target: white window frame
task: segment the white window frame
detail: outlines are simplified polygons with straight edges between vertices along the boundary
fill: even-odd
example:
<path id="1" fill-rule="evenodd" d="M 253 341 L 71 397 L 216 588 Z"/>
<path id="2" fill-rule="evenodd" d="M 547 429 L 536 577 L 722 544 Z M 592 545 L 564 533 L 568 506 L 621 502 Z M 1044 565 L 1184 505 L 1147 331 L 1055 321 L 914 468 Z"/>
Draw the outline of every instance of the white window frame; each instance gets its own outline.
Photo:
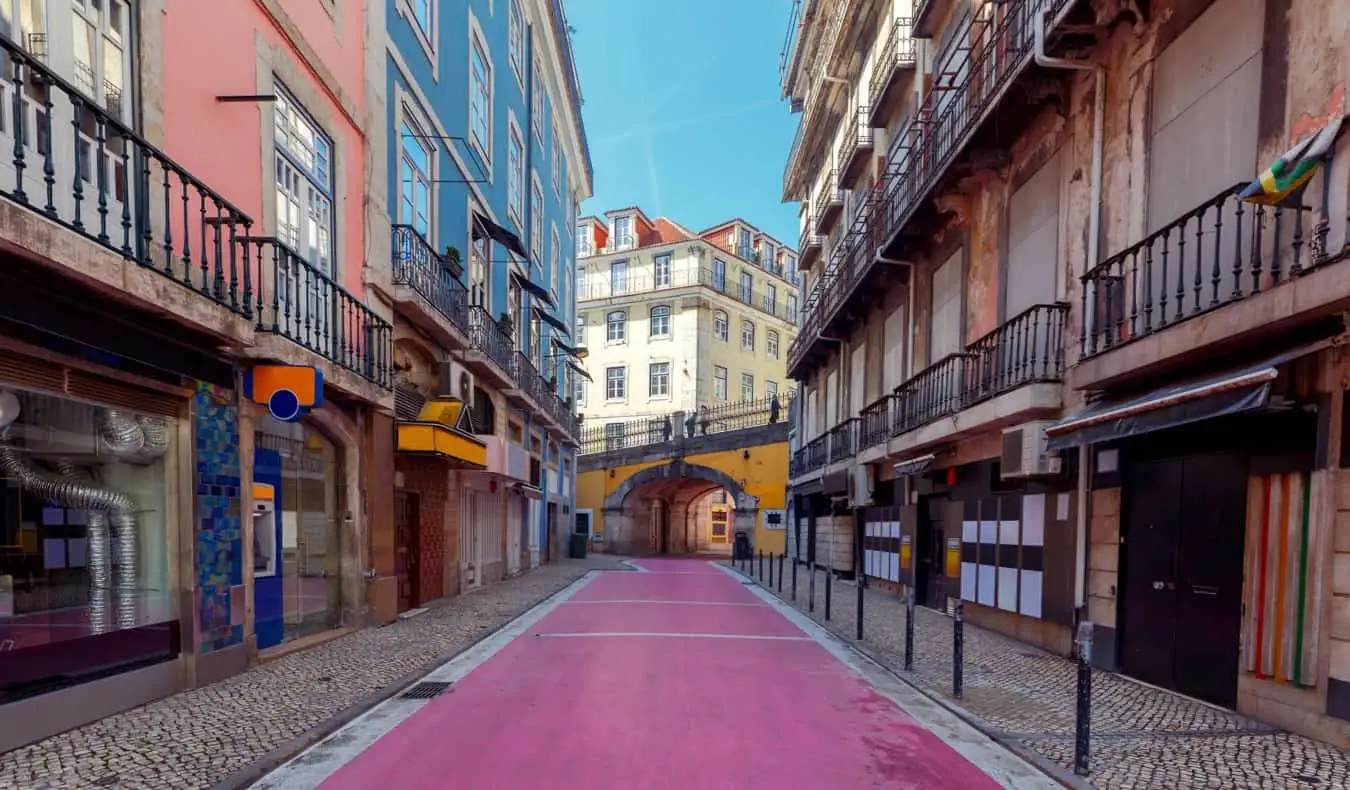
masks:
<path id="1" fill-rule="evenodd" d="M 545 95 L 545 88 L 543 82 L 543 75 L 536 55 L 531 65 L 532 71 L 531 101 L 532 115 L 532 134 L 542 149 L 544 141 L 544 130 L 546 110 Z"/>
<path id="2" fill-rule="evenodd" d="M 536 263 L 542 265 L 544 258 L 542 254 L 543 230 L 544 196 L 542 185 L 536 170 L 531 169 L 530 180 L 530 198 L 529 214 L 530 252 Z"/>
<path id="3" fill-rule="evenodd" d="M 626 366 L 609 366 L 605 368 L 605 402 L 622 402 L 627 400 L 626 372 Z M 615 389 L 619 390 L 618 395 L 614 394 Z M 617 383 L 617 388 L 613 386 Z"/>
<path id="4" fill-rule="evenodd" d="M 436 50 L 438 13 L 436 8 L 437 4 L 436 0 L 404 0 L 408 13 L 407 15 L 419 43 L 434 64 Z M 425 19 L 419 11 L 423 7 L 425 11 Z"/>
<path id="5" fill-rule="evenodd" d="M 713 281 L 712 285 L 714 289 L 725 294 L 726 288 L 726 264 L 725 260 L 714 257 L 711 276 Z"/>
<path id="6" fill-rule="evenodd" d="M 714 366 L 713 375 L 713 399 L 724 403 L 727 399 L 728 375 L 727 367 L 722 366 Z"/>
<path id="7" fill-rule="evenodd" d="M 412 227 L 435 249 L 434 239 L 436 224 L 433 220 L 436 215 L 437 147 L 431 145 L 426 126 L 418 113 L 404 102 L 399 108 L 400 114 L 398 121 L 399 137 L 399 179 L 398 222 Z M 416 206 L 411 184 L 419 180 L 425 185 L 427 198 L 425 230 L 418 227 Z M 426 156 L 429 169 L 425 173 L 411 160 L 408 152 L 410 148 L 419 148 Z M 411 174 L 412 180 L 404 178 L 405 170 Z M 408 137 L 407 131 L 420 136 Z"/>
<path id="8" fill-rule="evenodd" d="M 491 173 L 493 161 L 493 123 L 495 99 L 495 77 L 491 51 L 486 37 L 473 14 L 470 11 L 469 39 L 467 71 L 469 87 L 467 100 L 469 143 L 478 153 Z M 484 129 L 481 133 L 485 139 L 480 139 L 480 131 L 477 127 L 474 108 L 475 94 L 479 92 L 474 67 L 475 53 L 481 54 L 484 62 L 486 84 L 483 87 L 485 106 Z"/>
<path id="9" fill-rule="evenodd" d="M 743 318 L 741 330 L 741 350 L 753 352 L 755 349 L 755 339 L 756 328 L 753 321 Z"/>
<path id="10" fill-rule="evenodd" d="M 585 267 L 578 267 L 576 271 L 576 281 L 575 285 L 576 291 L 576 296 L 578 300 L 586 298 L 587 294 L 587 273 Z"/>
<path id="11" fill-rule="evenodd" d="M 507 188 L 507 206 L 508 214 L 515 222 L 519 230 L 525 230 L 524 213 L 527 196 L 524 167 L 525 153 L 524 139 L 513 112 L 508 117 Z"/>
<path id="12" fill-rule="evenodd" d="M 592 238 L 589 232 L 589 223 L 583 223 L 578 226 L 577 233 L 575 239 L 577 245 L 575 254 L 579 257 L 589 257 L 592 253 Z"/>
<path id="13" fill-rule="evenodd" d="M 549 280 L 552 293 L 556 300 L 559 288 L 561 263 L 561 242 L 559 233 L 555 221 L 550 226 Z"/>
<path id="14" fill-rule="evenodd" d="M 654 256 L 653 263 L 653 286 L 656 288 L 663 288 L 670 287 L 671 281 L 672 257 L 670 253 L 663 253 Z"/>
<path id="15" fill-rule="evenodd" d="M 629 277 L 628 276 L 628 260 L 611 261 L 610 268 L 610 297 L 627 294 L 628 290 Z M 621 288 L 616 285 L 617 280 L 622 282 Z M 623 277 L 619 277 L 620 273 Z"/>
<path id="16" fill-rule="evenodd" d="M 619 309 L 607 312 L 605 317 L 606 333 L 606 345 L 613 345 L 626 343 L 626 330 L 628 317 L 626 310 Z"/>
<path id="17" fill-rule="evenodd" d="M 573 396 L 575 401 L 575 405 L 580 406 L 584 406 L 586 402 L 587 389 L 585 379 L 577 375 L 574 380 L 574 391 Z"/>
<path id="18" fill-rule="evenodd" d="M 769 281 L 766 285 L 763 300 L 765 312 L 771 315 L 776 314 L 777 296 L 777 285 Z"/>
<path id="19" fill-rule="evenodd" d="M 753 374 L 747 372 L 743 372 L 741 378 L 741 401 L 749 401 L 754 399 L 754 378 Z"/>
<path id="20" fill-rule="evenodd" d="M 672 334 L 671 327 L 671 309 L 669 305 L 655 305 L 650 309 L 649 316 L 649 338 L 670 338 Z M 658 317 L 661 321 L 662 331 L 658 331 Z"/>
<path id="21" fill-rule="evenodd" d="M 633 231 L 634 226 L 633 217 L 629 215 L 624 215 L 614 218 L 613 223 L 611 242 L 611 248 L 617 250 L 625 250 L 634 246 Z M 627 233 L 620 233 L 620 223 L 624 223 L 627 229 Z"/>
<path id="22" fill-rule="evenodd" d="M 767 399 L 771 399 L 777 395 L 778 391 L 778 386 L 776 381 L 770 380 L 765 380 L 764 385 L 764 397 Z"/>
<path id="23" fill-rule="evenodd" d="M 671 395 L 671 365 L 669 361 L 653 361 L 649 365 L 648 397 L 652 399 L 669 399 Z M 662 385 L 659 389 L 657 385 L 658 377 Z"/>
<path id="24" fill-rule="evenodd" d="M 740 300 L 746 304 L 753 304 L 753 290 L 754 278 L 752 273 L 743 269 L 740 273 L 740 281 L 739 285 L 740 295 Z"/>
<path id="25" fill-rule="evenodd" d="M 714 311 L 713 315 L 714 333 L 714 338 L 721 342 L 729 342 L 729 316 L 726 312 L 719 309 Z"/>
<path id="26" fill-rule="evenodd" d="M 525 26 L 524 13 L 521 7 L 522 0 L 509 0 L 508 17 L 508 53 L 509 65 L 523 97 L 525 92 L 524 66 L 525 40 Z"/>
<path id="27" fill-rule="evenodd" d="M 562 164 L 561 136 L 556 125 L 553 125 L 553 136 L 551 148 L 551 173 L 552 185 L 555 196 L 561 201 Z"/>
<path id="28" fill-rule="evenodd" d="M 337 270 L 335 225 L 336 221 L 336 152 L 333 139 L 312 117 L 281 82 L 277 81 L 274 86 L 277 97 L 274 107 L 273 139 L 276 169 L 273 187 L 279 196 L 289 194 L 295 222 L 283 222 L 284 201 L 278 200 L 275 207 L 278 237 L 316 269 L 332 277 Z M 320 224 L 317 235 L 314 228 L 304 226 L 313 213 L 310 209 L 317 198 L 328 201 L 327 228 Z M 313 144 L 308 151 L 288 145 L 286 141 L 296 137 L 297 127 Z M 327 243 L 312 246 L 301 242 L 323 235 L 326 229 Z M 278 124 L 285 124 L 285 140 L 277 136 Z M 296 188 L 303 189 L 303 193 L 294 193 Z"/>
<path id="29" fill-rule="evenodd" d="M 780 336 L 777 330 L 770 329 L 766 331 L 766 350 L 769 357 L 773 359 L 779 359 L 780 355 Z"/>

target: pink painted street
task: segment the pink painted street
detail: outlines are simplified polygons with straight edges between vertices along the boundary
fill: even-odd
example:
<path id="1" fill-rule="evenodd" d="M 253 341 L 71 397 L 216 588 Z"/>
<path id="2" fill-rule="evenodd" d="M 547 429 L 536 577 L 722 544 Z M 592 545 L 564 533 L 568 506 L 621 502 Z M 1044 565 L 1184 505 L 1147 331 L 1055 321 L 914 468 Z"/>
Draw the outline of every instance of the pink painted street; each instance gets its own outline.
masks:
<path id="1" fill-rule="evenodd" d="M 464 788 L 538 788 L 542 790 L 653 788 L 944 788 L 1052 787 L 1056 784 L 911 691 L 933 721 L 921 722 L 767 600 L 725 570 L 698 560 L 643 560 L 636 571 L 595 573 L 540 607 L 533 622 L 518 623 L 425 678 L 454 684 L 428 702 L 393 698 L 263 780 L 257 787 L 338 790 Z"/>

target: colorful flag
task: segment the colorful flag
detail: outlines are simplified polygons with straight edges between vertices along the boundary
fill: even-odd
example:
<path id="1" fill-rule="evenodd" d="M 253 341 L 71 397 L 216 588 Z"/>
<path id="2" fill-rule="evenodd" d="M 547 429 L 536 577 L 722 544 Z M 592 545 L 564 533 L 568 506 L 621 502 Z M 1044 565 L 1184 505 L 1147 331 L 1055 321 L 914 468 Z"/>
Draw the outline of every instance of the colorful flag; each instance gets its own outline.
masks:
<path id="1" fill-rule="evenodd" d="M 1296 207 L 1300 204 L 1303 190 L 1331 151 L 1341 131 L 1344 116 L 1338 116 L 1316 134 L 1300 142 L 1283 155 L 1240 193 L 1238 198 L 1249 203 L 1274 206 Z"/>

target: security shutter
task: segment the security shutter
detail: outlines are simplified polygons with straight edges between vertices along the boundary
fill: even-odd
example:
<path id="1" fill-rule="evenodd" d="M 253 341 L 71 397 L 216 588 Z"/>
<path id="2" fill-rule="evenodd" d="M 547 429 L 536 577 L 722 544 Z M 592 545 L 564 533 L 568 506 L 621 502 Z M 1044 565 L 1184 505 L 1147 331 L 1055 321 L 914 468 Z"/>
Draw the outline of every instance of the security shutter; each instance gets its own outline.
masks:
<path id="1" fill-rule="evenodd" d="M 0 359 L 0 386 L 11 384 L 16 387 L 65 396 L 95 404 L 118 407 L 146 414 L 170 417 L 178 416 L 181 405 L 188 396 L 187 390 L 175 393 L 143 387 L 108 376 L 101 375 L 17 354 L 7 352 Z"/>

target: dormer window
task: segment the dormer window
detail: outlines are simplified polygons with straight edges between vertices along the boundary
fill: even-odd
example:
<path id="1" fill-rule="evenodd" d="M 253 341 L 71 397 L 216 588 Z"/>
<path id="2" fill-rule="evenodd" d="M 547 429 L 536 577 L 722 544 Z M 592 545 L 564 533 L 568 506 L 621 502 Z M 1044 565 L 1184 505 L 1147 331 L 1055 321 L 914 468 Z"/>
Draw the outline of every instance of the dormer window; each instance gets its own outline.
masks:
<path id="1" fill-rule="evenodd" d="M 617 250 L 623 250 L 630 249 L 634 244 L 633 233 L 632 229 L 633 223 L 633 218 L 629 216 L 614 217 L 613 224 L 613 248 Z"/>
<path id="2" fill-rule="evenodd" d="M 578 223 L 576 239 L 577 251 L 577 257 L 583 257 L 588 256 L 592 254 L 592 242 L 589 222 Z"/>

